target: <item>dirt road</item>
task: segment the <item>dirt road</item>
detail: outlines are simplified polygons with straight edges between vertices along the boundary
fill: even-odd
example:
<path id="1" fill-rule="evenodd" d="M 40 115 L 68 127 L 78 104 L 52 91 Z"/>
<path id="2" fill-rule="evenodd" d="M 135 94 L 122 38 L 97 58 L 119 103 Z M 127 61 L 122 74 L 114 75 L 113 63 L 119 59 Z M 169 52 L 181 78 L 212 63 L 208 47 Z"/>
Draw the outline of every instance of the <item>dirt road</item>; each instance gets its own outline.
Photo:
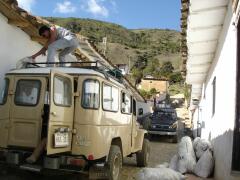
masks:
<path id="1" fill-rule="evenodd" d="M 149 166 L 152 167 L 165 162 L 169 162 L 171 158 L 176 152 L 176 148 L 177 144 L 167 142 L 167 140 L 168 139 L 155 137 L 150 143 L 151 148 L 150 157 L 150 161 Z M 77 175 L 60 175 L 44 176 L 26 172 L 22 173 L 14 171 L 6 172 L 2 170 L 1 169 L 0 180 L 54 180 L 67 180 L 65 179 L 72 180 L 83 180 L 87 179 L 86 177 Z M 124 163 L 122 171 L 121 180 L 133 180 L 136 178 L 134 178 L 136 174 L 140 169 L 141 168 L 136 167 L 136 161 L 135 157 L 131 157 L 133 158 L 126 158 L 124 159 Z"/>
<path id="2" fill-rule="evenodd" d="M 151 147 L 150 154 L 150 158 L 149 167 L 154 167 L 165 162 L 169 162 L 171 158 L 177 151 L 177 145 L 178 144 L 166 142 L 168 141 L 168 139 L 158 138 L 160 137 L 155 137 L 150 143 Z M 131 158 L 125 158 L 124 160 L 124 164 L 122 172 L 121 180 L 133 180 L 136 178 L 134 178 L 137 172 L 140 171 L 140 168 L 136 167 L 136 162 L 135 157 Z"/>

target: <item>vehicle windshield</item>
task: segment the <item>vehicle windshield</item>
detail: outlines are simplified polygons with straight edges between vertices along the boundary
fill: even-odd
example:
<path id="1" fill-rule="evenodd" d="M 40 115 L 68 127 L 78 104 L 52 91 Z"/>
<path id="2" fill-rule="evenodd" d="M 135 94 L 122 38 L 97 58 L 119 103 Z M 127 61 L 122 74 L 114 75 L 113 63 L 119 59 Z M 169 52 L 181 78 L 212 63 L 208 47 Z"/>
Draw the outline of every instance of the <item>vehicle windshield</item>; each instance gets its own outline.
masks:
<path id="1" fill-rule="evenodd" d="M 153 121 L 176 121 L 176 117 L 177 118 L 175 113 L 173 112 L 164 112 L 160 111 L 158 112 L 154 112 L 152 116 Z"/>
<path id="2" fill-rule="evenodd" d="M 6 104 L 5 103 L 7 99 L 8 89 L 9 83 L 9 79 L 5 79 L 2 86 L 0 86 L 0 105 Z"/>

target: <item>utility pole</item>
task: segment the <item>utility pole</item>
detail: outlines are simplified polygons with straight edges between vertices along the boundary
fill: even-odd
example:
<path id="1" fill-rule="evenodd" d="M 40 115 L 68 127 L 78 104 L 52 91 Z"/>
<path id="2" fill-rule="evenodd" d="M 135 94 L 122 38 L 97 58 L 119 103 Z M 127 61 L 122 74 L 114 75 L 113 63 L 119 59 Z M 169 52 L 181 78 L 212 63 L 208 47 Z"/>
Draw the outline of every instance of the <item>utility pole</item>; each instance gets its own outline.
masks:
<path id="1" fill-rule="evenodd" d="M 103 54 L 106 55 L 107 45 L 107 37 L 103 37 L 103 43 L 102 41 L 103 47 Z"/>
<path id="2" fill-rule="evenodd" d="M 128 67 L 129 65 L 128 70 L 127 74 L 130 74 L 131 62 L 131 56 L 128 56 L 128 60 L 129 64 Z"/>

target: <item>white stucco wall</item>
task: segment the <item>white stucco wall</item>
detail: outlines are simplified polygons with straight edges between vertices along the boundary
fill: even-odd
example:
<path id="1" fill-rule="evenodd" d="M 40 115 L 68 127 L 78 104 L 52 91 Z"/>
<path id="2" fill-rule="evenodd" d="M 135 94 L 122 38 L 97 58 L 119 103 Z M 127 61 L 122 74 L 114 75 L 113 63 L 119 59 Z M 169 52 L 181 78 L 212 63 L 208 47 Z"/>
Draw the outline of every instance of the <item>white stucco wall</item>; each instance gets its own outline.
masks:
<path id="1" fill-rule="evenodd" d="M 39 43 L 32 41 L 31 41 L 30 37 L 26 33 L 16 26 L 10 25 L 7 22 L 7 18 L 0 13 L 0 66 L 0 89 L 1 87 L 2 81 L 6 72 L 16 67 L 16 62 L 21 59 L 25 57 L 30 56 L 39 51 L 42 47 Z M 46 56 L 39 56 L 36 60 L 36 61 L 41 62 L 45 62 L 46 60 Z M 66 58 L 67 61 L 76 61 L 76 58 L 69 54 Z"/>
<path id="2" fill-rule="evenodd" d="M 11 69 L 15 68 L 16 62 L 21 59 L 25 57 L 30 56 L 39 50 L 40 50 L 41 46 L 41 45 L 33 41 L 31 41 L 30 37 L 23 31 L 21 29 L 7 23 L 7 18 L 0 13 L 0 34 L 1 38 L 0 43 L 0 85 L 5 73 L 9 71 Z M 47 57 L 40 57 L 36 60 L 39 61 L 45 61 Z"/>
<path id="3" fill-rule="evenodd" d="M 223 30 L 220 37 L 216 54 L 212 65 L 209 71 L 208 76 L 205 83 L 205 86 L 200 104 L 200 107 L 202 110 L 201 114 L 195 114 L 194 119 L 195 125 L 198 118 L 204 122 L 205 126 L 202 130 L 202 138 L 206 139 L 211 140 L 214 146 L 215 165 L 215 169 L 214 178 L 218 180 L 235 180 L 240 179 L 240 175 L 238 176 L 233 176 L 231 173 L 232 149 L 233 145 L 233 134 L 235 119 L 236 73 L 236 54 L 237 32 L 236 28 L 233 24 L 234 17 L 233 16 L 231 6 L 229 6 L 224 25 Z M 216 78 L 216 110 L 214 115 L 212 115 L 212 108 L 213 90 L 212 83 L 215 76 Z"/>

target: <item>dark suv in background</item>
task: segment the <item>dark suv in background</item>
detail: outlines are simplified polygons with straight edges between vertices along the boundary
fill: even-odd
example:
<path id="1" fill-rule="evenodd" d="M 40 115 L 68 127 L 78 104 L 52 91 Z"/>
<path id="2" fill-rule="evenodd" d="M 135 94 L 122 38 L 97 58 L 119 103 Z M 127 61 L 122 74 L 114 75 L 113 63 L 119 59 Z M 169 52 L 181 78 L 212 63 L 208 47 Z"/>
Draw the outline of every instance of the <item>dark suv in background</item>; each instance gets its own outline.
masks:
<path id="1" fill-rule="evenodd" d="M 177 131 L 178 125 L 177 116 L 176 112 L 174 108 L 168 107 L 170 108 L 156 108 L 150 117 L 148 121 L 144 122 L 144 125 L 143 125 L 146 130 L 148 130 L 148 134 L 151 135 L 149 136 L 154 135 L 171 136 L 173 142 L 177 142 Z"/>

